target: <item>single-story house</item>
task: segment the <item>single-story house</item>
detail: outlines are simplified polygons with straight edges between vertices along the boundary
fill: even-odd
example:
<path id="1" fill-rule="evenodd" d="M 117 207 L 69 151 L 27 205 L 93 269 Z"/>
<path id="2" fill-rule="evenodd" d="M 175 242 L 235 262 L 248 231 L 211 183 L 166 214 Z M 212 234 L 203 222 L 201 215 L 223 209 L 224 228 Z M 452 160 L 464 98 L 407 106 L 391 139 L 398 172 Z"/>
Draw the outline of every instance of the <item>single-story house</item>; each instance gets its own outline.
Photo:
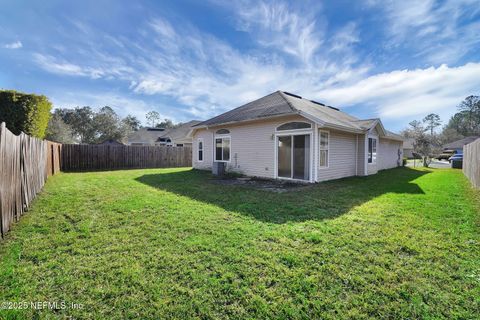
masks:
<path id="1" fill-rule="evenodd" d="M 403 145 L 403 156 L 409 159 L 413 159 L 414 158 L 413 154 L 414 150 L 415 139 L 411 138 L 408 138 L 404 140 Z"/>
<path id="2" fill-rule="evenodd" d="M 192 136 L 193 140 L 193 167 L 197 169 L 211 170 L 215 162 L 223 162 L 227 171 L 234 171 L 248 176 L 316 182 L 352 176 L 362 176 L 374 174 L 379 170 L 396 167 L 402 165 L 403 147 L 403 138 L 385 129 L 380 119 L 372 119 L 360 120 L 333 107 L 286 92 L 277 91 L 268 95 L 193 126 Z"/>
<path id="3" fill-rule="evenodd" d="M 480 136 L 470 136 L 459 140 L 445 144 L 443 147 L 444 150 L 454 150 L 458 152 L 463 152 L 463 147 L 468 144 L 480 138 Z"/>
<path id="4" fill-rule="evenodd" d="M 200 121 L 192 120 L 177 127 L 169 129 L 161 128 L 142 128 L 130 134 L 127 139 L 127 145 L 162 146 L 174 146 L 178 147 L 189 146 L 191 147 L 192 143 L 192 139 L 189 133 L 192 129 L 192 126 L 200 123 Z"/>

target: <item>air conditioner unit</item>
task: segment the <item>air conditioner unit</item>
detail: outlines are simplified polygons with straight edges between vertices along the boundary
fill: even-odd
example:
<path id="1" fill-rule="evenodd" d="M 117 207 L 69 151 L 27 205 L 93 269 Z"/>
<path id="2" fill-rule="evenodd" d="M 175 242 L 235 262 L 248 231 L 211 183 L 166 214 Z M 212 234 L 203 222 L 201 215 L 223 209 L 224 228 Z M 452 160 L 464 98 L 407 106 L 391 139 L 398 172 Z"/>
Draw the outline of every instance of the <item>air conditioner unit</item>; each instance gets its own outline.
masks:
<path id="1" fill-rule="evenodd" d="M 212 170 L 212 174 L 217 176 L 221 176 L 224 175 L 225 171 L 225 163 L 223 162 L 213 162 Z"/>

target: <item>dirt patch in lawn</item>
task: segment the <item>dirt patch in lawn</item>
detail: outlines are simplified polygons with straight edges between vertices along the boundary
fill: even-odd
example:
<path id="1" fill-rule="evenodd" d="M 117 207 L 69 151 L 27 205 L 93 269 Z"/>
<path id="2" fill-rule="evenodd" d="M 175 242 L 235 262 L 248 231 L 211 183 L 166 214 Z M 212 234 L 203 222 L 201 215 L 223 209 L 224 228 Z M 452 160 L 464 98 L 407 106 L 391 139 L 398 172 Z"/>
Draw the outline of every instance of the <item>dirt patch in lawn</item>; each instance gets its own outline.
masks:
<path id="1" fill-rule="evenodd" d="M 226 185 L 243 186 L 261 190 L 269 191 L 279 193 L 291 191 L 295 191 L 307 188 L 313 184 L 307 183 L 286 181 L 269 179 L 265 179 L 245 177 L 223 177 L 219 178 L 210 179 L 212 183 L 222 185 Z"/>

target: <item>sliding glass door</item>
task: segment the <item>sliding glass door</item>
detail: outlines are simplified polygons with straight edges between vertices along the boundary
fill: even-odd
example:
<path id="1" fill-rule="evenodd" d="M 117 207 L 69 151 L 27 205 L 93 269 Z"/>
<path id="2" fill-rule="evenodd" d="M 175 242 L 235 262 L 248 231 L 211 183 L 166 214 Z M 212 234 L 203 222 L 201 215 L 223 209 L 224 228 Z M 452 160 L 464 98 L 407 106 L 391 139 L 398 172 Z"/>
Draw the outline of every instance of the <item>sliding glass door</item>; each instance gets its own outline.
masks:
<path id="1" fill-rule="evenodd" d="M 306 135 L 283 135 L 278 137 L 277 149 L 278 163 L 278 177 L 285 178 L 305 180 L 310 180 L 310 135 Z"/>

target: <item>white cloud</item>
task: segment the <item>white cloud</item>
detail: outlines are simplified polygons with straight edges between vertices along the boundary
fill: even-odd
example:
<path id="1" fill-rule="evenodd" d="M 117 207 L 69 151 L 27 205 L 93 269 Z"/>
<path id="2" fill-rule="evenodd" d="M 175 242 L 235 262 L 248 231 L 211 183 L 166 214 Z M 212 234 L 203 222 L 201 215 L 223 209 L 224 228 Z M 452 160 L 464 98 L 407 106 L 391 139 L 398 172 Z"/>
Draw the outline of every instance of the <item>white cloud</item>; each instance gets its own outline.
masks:
<path id="1" fill-rule="evenodd" d="M 400 121 L 417 117 L 422 117 L 431 112 L 439 113 L 446 121 L 456 110 L 455 108 L 466 96 L 477 93 L 480 86 L 480 63 L 470 63 L 459 67 L 450 67 L 443 65 L 437 68 L 431 67 L 426 69 L 404 70 L 374 75 L 366 78 L 353 85 L 327 89 L 319 92 L 318 95 L 334 105 L 347 106 L 363 105 L 367 107 L 374 108 L 376 115 L 388 120 L 396 119 Z"/>
<path id="2" fill-rule="evenodd" d="M 54 57 L 37 53 L 35 53 L 34 56 L 35 61 L 39 64 L 40 67 L 49 72 L 54 73 L 66 75 L 79 76 L 88 76 L 94 79 L 100 78 L 103 74 L 102 70 L 98 70 L 87 67 L 83 67 L 78 65 L 66 62 L 60 61 Z"/>
<path id="3" fill-rule="evenodd" d="M 348 50 L 353 45 L 360 42 L 360 38 L 357 30 L 356 29 L 356 25 L 354 22 L 350 22 L 338 31 L 336 33 L 332 39 L 329 45 L 331 51 L 341 51 Z"/>
<path id="4" fill-rule="evenodd" d="M 175 36 L 175 32 L 173 28 L 169 22 L 163 19 L 157 18 L 150 22 L 151 27 L 159 34 L 163 36 L 168 38 L 172 38 Z"/>
<path id="5" fill-rule="evenodd" d="M 48 72 L 62 75 L 87 77 L 94 79 L 104 78 L 109 79 L 116 78 L 125 79 L 126 75 L 134 71 L 133 69 L 125 65 L 123 60 L 98 52 L 91 52 L 85 54 L 90 57 L 90 59 L 86 58 L 81 64 L 72 63 L 67 61 L 62 58 L 58 58 L 51 55 L 47 55 L 39 53 L 34 53 L 33 56 L 35 62 L 43 69 Z"/>
<path id="6" fill-rule="evenodd" d="M 323 41 L 324 37 L 324 32 L 323 27 L 316 18 L 316 14 L 320 11 L 319 5 L 311 3 L 301 8 L 299 1 L 293 4 L 280 1 L 264 1 L 242 1 L 230 3 L 229 9 L 233 11 L 237 17 L 237 28 L 244 31 L 248 31 L 261 45 L 278 49 L 299 59 L 303 62 L 309 63 L 319 48 Z"/>
<path id="7" fill-rule="evenodd" d="M 389 45 L 394 49 L 403 46 L 415 48 L 418 56 L 423 56 L 431 63 L 437 64 L 446 63 L 453 63 L 459 60 L 466 54 L 476 49 L 480 41 L 479 23 L 471 18 L 480 13 L 480 4 L 478 0 L 448 0 L 444 1 L 430 0 L 419 1 L 415 0 L 408 0 L 396 1 L 392 0 L 380 1 L 368 1 L 369 5 L 382 10 L 387 20 L 385 29 L 390 37 Z"/>
<path id="8" fill-rule="evenodd" d="M 21 41 L 14 41 L 16 42 L 9 43 L 4 45 L 4 48 L 9 49 L 18 49 L 23 47 L 23 45 Z"/>

